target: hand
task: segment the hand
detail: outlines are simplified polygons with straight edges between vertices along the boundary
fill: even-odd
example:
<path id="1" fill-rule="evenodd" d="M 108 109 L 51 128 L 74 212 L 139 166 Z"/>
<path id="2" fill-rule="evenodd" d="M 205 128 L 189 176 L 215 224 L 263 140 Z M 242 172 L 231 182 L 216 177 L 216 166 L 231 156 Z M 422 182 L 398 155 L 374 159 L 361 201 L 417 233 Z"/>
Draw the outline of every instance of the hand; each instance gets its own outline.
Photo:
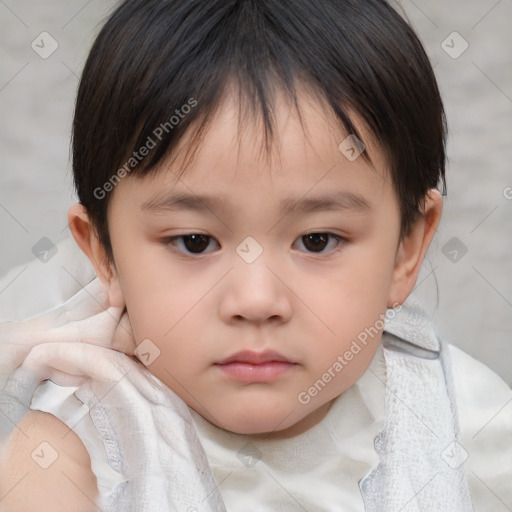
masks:
<path id="1" fill-rule="evenodd" d="M 189 409 L 183 401 L 148 371 L 141 363 L 118 351 L 85 343 L 48 342 L 33 347 L 21 366 L 11 373 L 0 396 L 4 410 L 16 410 L 17 406 L 28 407 L 32 394 L 42 380 L 49 379 L 61 386 L 78 386 L 75 395 L 90 408 L 89 414 L 103 442 L 109 463 L 113 469 L 122 475 L 122 481 L 99 505 L 104 511 L 171 512 L 223 512 L 225 508 L 201 444 L 197 436 Z"/>
<path id="2" fill-rule="evenodd" d="M 122 308 L 110 306 L 105 289 L 99 279 L 96 278 L 85 287 L 63 304 L 42 314 L 20 322 L 6 322 L 0 323 L 0 349 L 2 356 L 0 360 L 0 390 L 2 380 L 21 364 L 33 346 L 42 343 L 62 341 L 71 342 L 83 342 L 108 347 L 132 355 L 136 346 L 127 315 Z"/>
<path id="3" fill-rule="evenodd" d="M 136 346 L 127 314 L 122 308 L 110 306 L 106 291 L 99 279 L 97 277 L 85 287 L 63 304 L 42 314 L 23 321 L 0 323 L 0 391 L 4 388 L 11 373 L 21 365 L 33 347 L 43 343 L 64 341 L 70 343 L 88 343 L 113 349 L 132 355 Z M 28 412 L 32 394 L 26 395 L 15 403 L 5 397 L 0 399 L 0 448 L 22 418 Z"/>

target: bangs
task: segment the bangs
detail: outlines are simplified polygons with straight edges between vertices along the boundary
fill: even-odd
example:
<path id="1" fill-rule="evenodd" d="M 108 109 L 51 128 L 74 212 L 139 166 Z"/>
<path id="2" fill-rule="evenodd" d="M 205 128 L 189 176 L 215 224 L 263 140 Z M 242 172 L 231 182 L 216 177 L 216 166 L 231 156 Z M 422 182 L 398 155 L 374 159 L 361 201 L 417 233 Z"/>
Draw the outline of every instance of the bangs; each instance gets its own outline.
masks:
<path id="1" fill-rule="evenodd" d="M 96 224 L 106 224 L 106 200 L 93 197 L 93 190 L 110 180 L 120 168 L 125 174 L 142 177 L 155 171 L 164 158 L 175 159 L 184 152 L 185 169 L 192 160 L 229 90 L 234 90 L 239 100 L 239 136 L 249 123 L 260 120 L 262 128 L 262 151 L 270 158 L 275 142 L 275 92 L 281 91 L 294 107 L 302 124 L 297 92 L 300 87 L 334 114 L 342 134 L 353 135 L 365 143 L 350 116 L 356 115 L 364 124 L 365 131 L 383 152 L 400 205 L 403 232 L 415 220 L 427 191 L 442 181 L 444 186 L 446 127 L 445 115 L 436 80 L 426 53 L 411 27 L 384 0 L 126 0 L 113 12 L 96 39 L 85 65 L 78 92 L 73 127 L 73 172 L 78 196 Z M 372 163 L 366 150 L 362 155 Z"/>

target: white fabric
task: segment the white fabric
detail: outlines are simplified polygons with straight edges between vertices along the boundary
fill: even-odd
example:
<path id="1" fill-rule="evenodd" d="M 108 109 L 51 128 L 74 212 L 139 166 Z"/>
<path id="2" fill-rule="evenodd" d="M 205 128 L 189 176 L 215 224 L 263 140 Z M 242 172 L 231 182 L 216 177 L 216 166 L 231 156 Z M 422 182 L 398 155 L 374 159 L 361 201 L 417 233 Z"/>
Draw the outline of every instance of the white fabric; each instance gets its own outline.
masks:
<path id="1" fill-rule="evenodd" d="M 131 509 L 143 512 L 164 512 L 188 510 L 192 512 L 222 512 L 224 507 L 204 451 L 195 431 L 189 410 L 182 400 L 150 373 L 140 362 L 126 355 L 123 349 L 130 349 L 130 330 L 122 308 L 109 307 L 105 291 L 99 280 L 95 280 L 64 304 L 23 322 L 0 322 L 0 453 L 16 426 L 26 413 L 34 394 L 44 380 L 49 379 L 62 386 L 75 386 L 74 395 L 84 405 L 77 408 L 70 397 L 60 404 L 62 419 L 72 428 L 87 414 L 103 446 L 98 447 L 86 434 L 82 440 L 91 455 L 103 451 L 111 468 L 109 485 L 103 485 L 99 469 L 100 508 L 106 512 L 124 512 Z"/>
<path id="2" fill-rule="evenodd" d="M 461 450 L 451 448 L 439 458 L 439 449 L 445 440 L 458 441 L 453 397 L 450 392 L 450 365 L 446 346 L 439 343 L 427 318 L 420 313 L 415 321 L 404 322 L 401 329 L 391 322 L 386 329 L 411 342 L 396 349 L 380 348 L 372 364 L 355 385 L 335 400 L 326 418 L 311 430 L 290 440 L 277 442 L 224 432 L 191 411 L 201 440 L 229 511 L 257 510 L 262 512 L 295 510 L 322 511 L 351 511 L 434 510 L 443 485 L 453 493 L 449 483 L 431 484 L 427 477 L 440 463 L 464 458 L 466 449 L 469 456 L 464 465 L 452 469 L 456 484 L 455 496 L 446 508 L 443 500 L 440 510 L 467 510 L 464 480 L 461 475 L 465 470 L 476 510 L 512 510 L 512 392 L 508 386 L 491 371 L 456 348 L 448 346 L 453 358 L 453 372 L 461 429 Z M 105 446 L 85 407 L 75 396 L 76 387 L 60 387 L 49 381 L 40 384 L 29 407 L 53 413 L 77 432 L 86 443 L 102 495 L 111 492 L 122 479 L 109 465 Z M 438 387 L 426 386 L 426 391 L 438 393 L 439 402 L 423 404 L 424 412 L 412 409 L 430 428 L 435 421 L 438 438 L 431 436 L 424 446 L 403 448 L 407 435 L 399 422 L 393 425 L 392 409 L 403 414 L 417 397 L 418 388 L 411 394 L 406 386 L 420 367 L 431 383 L 443 384 Z M 86 261 L 80 261 L 77 275 L 88 276 L 92 272 Z M 436 364 L 423 356 L 440 349 L 441 356 Z M 374 438 L 385 441 L 377 447 L 380 457 L 374 449 Z M 382 495 L 372 502 L 371 488 Z M 29 317 L 17 306 L 17 318 Z M 388 374 L 394 376 L 386 387 L 386 364 Z M 399 504 L 409 495 L 411 500 L 404 506 Z M 81 283 L 73 282 L 72 288 L 79 289 Z M 421 471 L 414 470 L 418 459 Z M 385 334 L 384 340 L 397 340 Z M 57 282 L 55 276 L 46 282 Z M 12 315 L 1 315 L 5 318 L 13 319 Z M 406 461 L 410 470 L 402 468 Z M 427 485 L 418 487 L 424 481 Z"/>
<path id="3" fill-rule="evenodd" d="M 35 258 L 12 269 L 0 278 L 0 322 L 21 320 L 39 314 L 43 311 L 59 306 L 80 290 L 95 277 L 94 269 L 85 255 L 78 246 L 72 237 L 68 236 L 56 244 L 57 252 L 45 262 Z"/>
<path id="4" fill-rule="evenodd" d="M 185 510 L 200 512 L 225 512 L 222 499 L 210 469 L 208 461 L 198 437 L 188 408 L 180 398 L 149 372 L 141 363 L 118 351 L 86 343 L 50 342 L 35 346 L 20 366 L 6 378 L 0 393 L 0 409 L 2 416 L 0 423 L 0 440 L 8 438 L 10 426 L 18 423 L 40 383 L 46 378 L 64 386 L 76 385 L 75 395 L 85 406 L 104 447 L 108 464 L 121 477 L 115 486 L 108 488 L 103 485 L 98 506 L 106 512 L 125 512 L 129 510 L 144 512 L 181 512 Z M 88 450 L 89 440 L 87 436 L 82 440 Z"/>
<path id="5" fill-rule="evenodd" d="M 309 512 L 340 511 L 340 502 L 347 512 L 363 511 L 358 482 L 379 460 L 373 448 L 373 439 L 380 428 L 384 410 L 384 389 L 385 369 L 381 349 L 379 349 L 368 371 L 348 390 L 336 399 L 324 420 L 307 432 L 288 440 L 272 440 L 230 433 L 215 426 L 190 409 L 201 441 L 228 511 L 289 512 L 305 509 Z M 89 439 L 88 447 L 95 444 L 94 454 L 90 450 L 93 470 L 98 479 L 99 489 L 113 489 L 118 482 L 117 475 L 109 466 L 102 442 L 87 413 L 74 429 L 80 437 Z M 64 410 L 74 398 L 77 410 L 82 404 L 72 395 L 76 388 L 60 387 L 47 380 L 37 390 L 32 401 L 31 408 L 49 412 L 59 417 L 70 426 Z"/>
<path id="6" fill-rule="evenodd" d="M 383 338 L 386 367 L 386 409 L 383 429 L 375 439 L 375 447 L 381 461 L 361 483 L 366 512 L 377 512 L 381 510 L 402 510 L 406 512 L 419 512 L 423 510 L 436 510 L 468 512 L 473 510 L 466 479 L 461 464 L 463 460 L 452 379 L 450 358 L 445 345 L 439 343 L 431 325 L 426 321 L 418 306 L 412 305 L 395 317 Z"/>
<path id="7" fill-rule="evenodd" d="M 256 502 L 258 512 L 293 511 L 305 509 L 309 512 L 326 511 L 361 512 L 365 510 L 358 483 L 379 461 L 372 442 L 384 423 L 385 369 L 382 349 L 379 349 L 371 365 L 356 384 L 335 400 L 329 412 L 323 421 L 301 436 L 279 443 L 229 433 L 214 426 L 192 410 L 192 416 L 229 512 L 252 512 Z M 475 510 L 499 512 L 508 510 L 512 504 L 512 390 L 492 371 L 454 346 L 448 345 L 451 355 L 461 430 L 461 446 L 469 453 L 464 465 Z M 90 439 L 87 446 L 101 493 L 119 484 L 119 476 L 108 464 L 103 444 L 84 406 L 74 395 L 75 387 L 60 387 L 49 380 L 40 385 L 33 397 L 31 408 L 49 412 L 60 418 L 82 438 Z M 281 467 L 275 472 L 276 463 Z"/>

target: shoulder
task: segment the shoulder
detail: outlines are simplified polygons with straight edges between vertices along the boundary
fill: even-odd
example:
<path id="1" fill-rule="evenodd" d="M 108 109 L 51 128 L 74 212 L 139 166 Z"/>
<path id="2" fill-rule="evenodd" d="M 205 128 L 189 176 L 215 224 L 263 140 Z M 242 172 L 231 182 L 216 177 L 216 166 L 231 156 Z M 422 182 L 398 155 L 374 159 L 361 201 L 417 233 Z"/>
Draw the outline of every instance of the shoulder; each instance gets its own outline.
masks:
<path id="1" fill-rule="evenodd" d="M 512 431 L 512 389 L 498 375 L 485 365 L 460 349 L 452 345 L 448 345 L 451 358 L 454 381 L 460 424 L 466 435 L 476 439 L 482 433 L 487 429 L 494 430 Z"/>
<path id="2" fill-rule="evenodd" d="M 96 478 L 91 469 L 91 463 L 88 453 L 79 437 L 60 420 L 51 414 L 36 410 L 30 410 L 20 423 L 17 430 L 12 433 L 0 463 L 0 511 L 5 512 L 25 512 L 35 510 L 42 512 L 50 511 L 85 512 L 96 510 L 97 491 Z"/>
<path id="3" fill-rule="evenodd" d="M 461 435 L 461 443 L 467 454 L 465 468 L 475 509 L 498 510 L 506 504 L 505 510 L 512 506 L 512 489 L 509 484 L 512 477 L 512 389 L 495 373 L 485 365 L 453 345 L 448 345 L 451 357 L 454 383 Z"/>

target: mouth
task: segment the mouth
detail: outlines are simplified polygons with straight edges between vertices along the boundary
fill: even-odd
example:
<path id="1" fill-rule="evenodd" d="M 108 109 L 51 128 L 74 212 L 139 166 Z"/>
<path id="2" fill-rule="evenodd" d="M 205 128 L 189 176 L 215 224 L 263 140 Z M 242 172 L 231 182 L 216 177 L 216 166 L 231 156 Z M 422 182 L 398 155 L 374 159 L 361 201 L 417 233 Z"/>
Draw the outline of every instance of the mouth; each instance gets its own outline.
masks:
<path id="1" fill-rule="evenodd" d="M 246 383 L 257 382 L 266 382 L 275 380 L 291 370 L 297 364 L 292 362 L 277 352 L 273 351 L 258 352 L 250 351 L 242 351 L 214 364 L 227 376 L 235 380 Z"/>

